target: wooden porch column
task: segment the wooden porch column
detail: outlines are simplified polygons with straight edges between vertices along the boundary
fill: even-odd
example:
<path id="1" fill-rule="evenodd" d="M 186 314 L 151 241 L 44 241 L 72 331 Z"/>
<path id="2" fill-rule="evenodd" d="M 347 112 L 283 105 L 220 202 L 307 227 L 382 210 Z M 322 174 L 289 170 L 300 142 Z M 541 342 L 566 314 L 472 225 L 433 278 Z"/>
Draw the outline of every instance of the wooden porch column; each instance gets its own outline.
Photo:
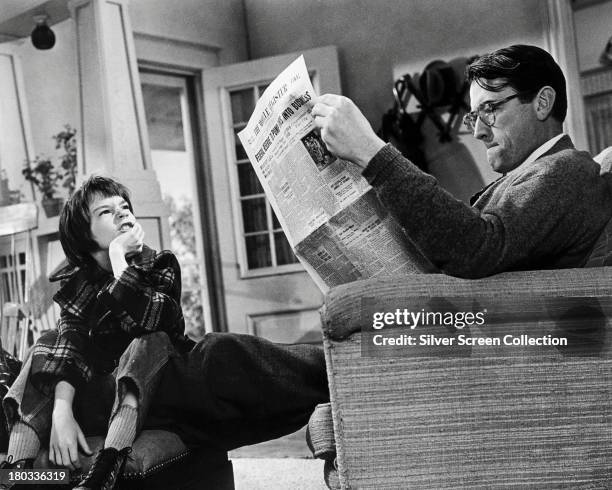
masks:
<path id="1" fill-rule="evenodd" d="M 126 0 L 70 0 L 69 7 L 76 26 L 77 40 L 78 72 L 80 84 L 80 113 L 79 172 L 82 179 L 92 174 L 100 174 L 114 177 L 130 189 L 136 216 L 146 232 L 145 242 L 157 250 L 170 246 L 169 235 L 168 212 L 162 200 L 160 186 L 152 166 L 147 130 L 132 32 Z"/>

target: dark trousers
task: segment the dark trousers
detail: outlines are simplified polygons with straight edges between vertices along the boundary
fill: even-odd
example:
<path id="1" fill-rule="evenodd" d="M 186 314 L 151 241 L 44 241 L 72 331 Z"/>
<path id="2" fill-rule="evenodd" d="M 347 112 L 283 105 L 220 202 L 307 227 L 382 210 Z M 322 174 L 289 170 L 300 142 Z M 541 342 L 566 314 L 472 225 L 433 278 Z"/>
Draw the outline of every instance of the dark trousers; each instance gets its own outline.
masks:
<path id="1" fill-rule="evenodd" d="M 74 414 L 86 435 L 105 434 L 111 411 L 116 409 L 126 390 L 134 391 L 139 401 L 138 429 L 166 429 L 177 433 L 187 445 L 217 447 L 226 450 L 275 438 L 292 432 L 305 425 L 315 406 L 329 400 L 323 352 L 320 348 L 308 345 L 280 345 L 249 335 L 218 333 L 208 334 L 188 352 L 182 353 L 176 350 L 165 333 L 159 332 L 136 338 L 126 349 L 113 375 L 94 377 L 88 385 L 75 393 Z M 10 423 L 18 418 L 35 428 L 44 445 L 48 441 L 53 400 L 34 389 L 28 380 L 29 366 L 29 361 L 4 400 Z"/>

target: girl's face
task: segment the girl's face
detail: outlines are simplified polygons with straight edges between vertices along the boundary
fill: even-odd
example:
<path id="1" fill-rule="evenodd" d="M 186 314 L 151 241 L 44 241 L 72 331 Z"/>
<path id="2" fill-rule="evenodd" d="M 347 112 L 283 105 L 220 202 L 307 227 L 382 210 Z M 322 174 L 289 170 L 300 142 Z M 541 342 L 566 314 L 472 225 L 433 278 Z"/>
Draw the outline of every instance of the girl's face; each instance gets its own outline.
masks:
<path id="1" fill-rule="evenodd" d="M 99 246 L 101 250 L 108 250 L 110 244 L 117 236 L 130 230 L 134 225 L 136 221 L 134 216 L 130 210 L 127 202 L 121 196 L 109 196 L 96 195 L 89 204 L 90 221 L 91 219 L 90 228 L 92 237 Z"/>

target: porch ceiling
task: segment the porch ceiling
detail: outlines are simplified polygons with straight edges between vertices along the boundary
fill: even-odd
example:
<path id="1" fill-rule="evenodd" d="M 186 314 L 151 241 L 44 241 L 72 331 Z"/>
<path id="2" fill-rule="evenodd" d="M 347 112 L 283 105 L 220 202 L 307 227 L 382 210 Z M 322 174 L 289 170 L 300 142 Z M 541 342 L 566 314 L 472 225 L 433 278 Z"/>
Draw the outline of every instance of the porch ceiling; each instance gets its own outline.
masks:
<path id="1" fill-rule="evenodd" d="M 71 17 L 67 5 L 69 0 L 3 0 L 0 12 L 0 36 L 5 40 L 26 37 L 30 35 L 34 27 L 33 15 L 46 14 L 49 16 L 49 26 Z"/>

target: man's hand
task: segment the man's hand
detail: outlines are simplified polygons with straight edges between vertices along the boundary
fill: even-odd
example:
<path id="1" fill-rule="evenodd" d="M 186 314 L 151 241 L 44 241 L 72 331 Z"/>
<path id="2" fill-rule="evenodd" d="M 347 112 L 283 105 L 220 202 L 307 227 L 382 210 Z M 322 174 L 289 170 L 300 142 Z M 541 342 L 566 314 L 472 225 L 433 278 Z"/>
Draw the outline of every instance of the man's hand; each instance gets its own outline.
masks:
<path id="1" fill-rule="evenodd" d="M 71 406 L 66 403 L 56 402 L 52 417 L 52 424 L 49 447 L 49 460 L 53 463 L 74 470 L 81 467 L 80 459 L 78 455 L 78 446 L 88 455 L 92 454 L 84 435 L 80 427 L 74 418 Z"/>
<path id="2" fill-rule="evenodd" d="M 128 231 L 123 232 L 112 241 L 109 246 L 109 253 L 114 250 L 118 251 L 125 257 L 141 252 L 143 247 L 144 232 L 140 224 L 137 221 L 132 228 Z"/>
<path id="3" fill-rule="evenodd" d="M 316 126 L 321 129 L 321 136 L 330 151 L 337 156 L 350 161 L 363 168 L 386 143 L 376 135 L 366 118 L 352 101 L 346 97 L 330 94 L 325 94 L 315 99 L 311 113 L 314 117 Z"/>

